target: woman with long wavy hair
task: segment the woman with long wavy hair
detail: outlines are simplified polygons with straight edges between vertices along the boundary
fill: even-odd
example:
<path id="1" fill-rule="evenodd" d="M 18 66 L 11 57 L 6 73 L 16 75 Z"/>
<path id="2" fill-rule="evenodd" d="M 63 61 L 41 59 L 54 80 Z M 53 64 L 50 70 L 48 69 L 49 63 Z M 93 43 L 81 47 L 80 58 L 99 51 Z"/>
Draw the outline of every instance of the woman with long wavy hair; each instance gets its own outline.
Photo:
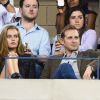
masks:
<path id="1" fill-rule="evenodd" d="M 32 60 L 22 59 L 18 59 L 18 57 L 24 57 L 29 56 L 27 57 L 31 56 L 30 54 L 26 54 L 25 51 L 25 47 L 22 43 L 20 36 L 20 32 L 19 31 L 15 26 L 9 26 L 11 25 L 7 26 L 2 30 L 2 31 L 0 35 L 0 77 L 3 78 L 22 78 L 20 77 L 25 78 L 34 78 L 34 61 Z"/>

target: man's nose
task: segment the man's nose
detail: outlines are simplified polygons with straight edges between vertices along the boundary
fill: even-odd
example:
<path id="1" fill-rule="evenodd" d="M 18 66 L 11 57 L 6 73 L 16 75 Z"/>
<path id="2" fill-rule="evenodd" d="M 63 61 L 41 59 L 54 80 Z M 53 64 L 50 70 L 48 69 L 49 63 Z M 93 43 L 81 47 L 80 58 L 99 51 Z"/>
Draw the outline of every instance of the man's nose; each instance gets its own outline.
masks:
<path id="1" fill-rule="evenodd" d="M 72 42 L 76 42 L 76 39 L 74 38 L 73 37 Z"/>
<path id="2" fill-rule="evenodd" d="M 30 10 L 34 10 L 32 9 L 34 8 L 31 4 L 30 9 Z"/>

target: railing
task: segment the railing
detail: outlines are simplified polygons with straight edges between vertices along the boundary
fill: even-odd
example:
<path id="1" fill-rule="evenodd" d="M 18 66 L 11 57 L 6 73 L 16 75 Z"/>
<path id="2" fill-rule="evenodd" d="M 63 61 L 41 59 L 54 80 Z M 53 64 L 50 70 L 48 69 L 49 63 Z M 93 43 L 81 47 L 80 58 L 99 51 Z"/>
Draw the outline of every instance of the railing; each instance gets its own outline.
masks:
<path id="1" fill-rule="evenodd" d="M 55 57 L 51 56 L 43 58 L 44 57 L 39 57 L 35 56 L 37 57 L 3 57 L 4 60 L 5 58 L 5 80 L 7 77 L 6 78 L 7 74 L 6 76 L 7 63 L 7 59 L 20 59 L 18 60 L 22 59 L 26 59 L 31 60 L 29 59 L 38 60 L 56 60 L 60 59 L 60 60 L 64 59 L 68 59 L 69 61 L 69 59 L 74 60 L 91 60 L 91 61 L 95 60 L 96 61 L 97 69 L 97 78 L 98 80 L 100 76 L 99 75 L 100 62 L 99 61 L 100 59 L 98 58 L 80 58 L 82 57 L 76 58 L 70 58 L 66 57 L 68 58 L 64 57 Z"/>

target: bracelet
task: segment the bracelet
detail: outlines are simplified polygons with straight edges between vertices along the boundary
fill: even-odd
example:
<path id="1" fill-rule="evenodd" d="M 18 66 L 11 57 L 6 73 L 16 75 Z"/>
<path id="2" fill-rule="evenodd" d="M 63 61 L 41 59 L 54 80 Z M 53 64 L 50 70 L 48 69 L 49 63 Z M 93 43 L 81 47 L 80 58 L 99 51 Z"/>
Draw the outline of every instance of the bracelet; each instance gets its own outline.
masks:
<path id="1" fill-rule="evenodd" d="M 7 5 L 11 2 L 8 0 L 6 4 L 3 4 L 3 5 L 6 9 Z"/>

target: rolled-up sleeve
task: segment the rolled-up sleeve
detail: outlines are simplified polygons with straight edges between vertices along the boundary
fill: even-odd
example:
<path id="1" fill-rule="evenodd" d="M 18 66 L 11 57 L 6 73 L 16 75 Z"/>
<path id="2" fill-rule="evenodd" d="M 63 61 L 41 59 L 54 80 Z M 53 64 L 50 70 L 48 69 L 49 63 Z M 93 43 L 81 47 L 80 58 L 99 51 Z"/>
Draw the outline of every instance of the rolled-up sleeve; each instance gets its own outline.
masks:
<path id="1" fill-rule="evenodd" d="M 51 51 L 50 41 L 49 34 L 46 30 L 43 30 L 43 33 L 40 46 L 39 51 L 39 55 L 50 55 Z"/>

